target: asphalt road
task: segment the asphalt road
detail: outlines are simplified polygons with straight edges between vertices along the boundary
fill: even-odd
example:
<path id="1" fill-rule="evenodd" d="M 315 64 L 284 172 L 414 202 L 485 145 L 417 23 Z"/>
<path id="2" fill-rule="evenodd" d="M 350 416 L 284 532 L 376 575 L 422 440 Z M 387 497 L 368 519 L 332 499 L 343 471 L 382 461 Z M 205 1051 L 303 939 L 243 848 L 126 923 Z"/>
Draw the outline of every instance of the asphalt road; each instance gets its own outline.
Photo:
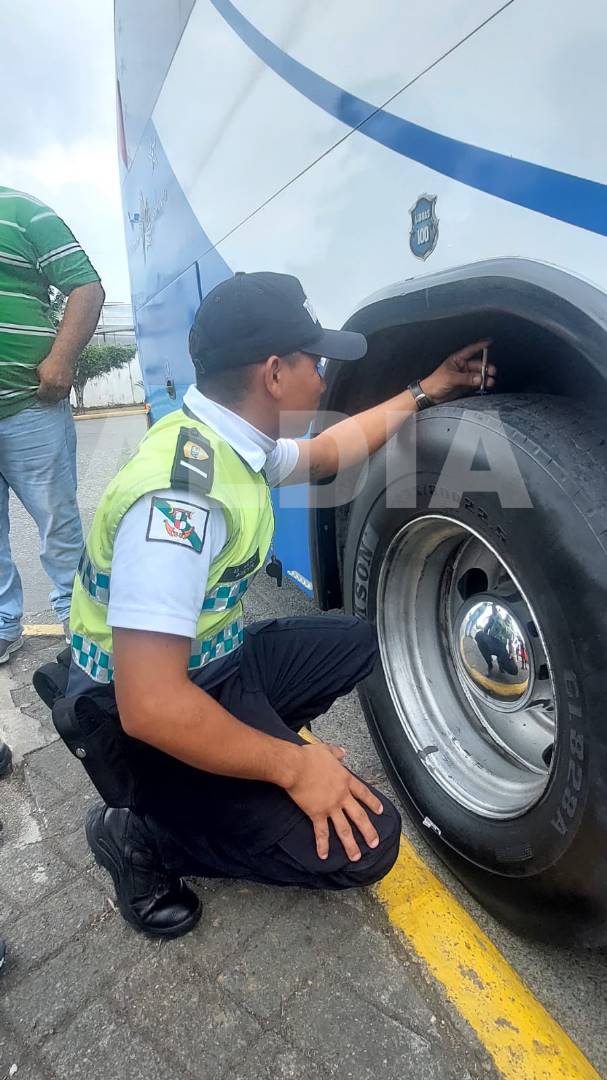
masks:
<path id="1" fill-rule="evenodd" d="M 567 948 L 567 941 L 555 942 L 553 946 L 533 944 L 518 938 L 487 915 L 438 861 L 405 818 L 404 830 L 426 860 L 495 943 L 536 996 L 576 1042 L 602 1075 L 607 1076 L 607 1041 L 604 1034 L 607 1009 L 607 957 L 577 952 Z M 78 421 L 79 469 L 79 498 L 85 531 L 89 525 L 102 490 L 136 445 L 145 430 L 145 418 L 138 416 Z M 337 704 L 315 727 L 316 734 L 347 746 L 350 766 L 389 791 L 355 694 Z M 11 532 L 16 559 L 24 583 L 27 621 L 44 622 L 53 620 L 48 608 L 49 584 L 37 560 L 38 542 L 35 527 L 21 507 L 14 504 L 11 513 Z M 288 581 L 280 592 L 262 573 L 254 586 L 254 609 L 257 617 L 306 614 L 313 611 L 311 604 L 295 585 Z"/>

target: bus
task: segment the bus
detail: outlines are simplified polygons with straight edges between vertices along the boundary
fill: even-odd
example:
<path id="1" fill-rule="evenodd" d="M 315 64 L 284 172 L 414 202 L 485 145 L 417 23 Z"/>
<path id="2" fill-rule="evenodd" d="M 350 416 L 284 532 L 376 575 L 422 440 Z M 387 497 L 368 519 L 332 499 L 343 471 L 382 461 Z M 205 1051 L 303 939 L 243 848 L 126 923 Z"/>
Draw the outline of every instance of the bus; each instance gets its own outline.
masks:
<path id="1" fill-rule="evenodd" d="M 299 276 L 323 323 L 363 332 L 370 347 L 359 364 L 326 366 L 327 392 L 317 429 L 398 393 L 459 347 L 485 337 L 500 374 L 497 389 L 424 410 L 349 482 L 292 489 L 279 496 L 275 548 L 289 579 L 325 609 L 342 608 L 376 624 L 381 660 L 359 693 L 383 765 L 421 834 L 475 896 L 500 918 L 524 932 L 594 945 L 607 939 L 607 662 L 607 141 L 605 128 L 607 15 L 601 0 L 406 0 L 283 0 L 152 0 L 144 5 L 115 0 L 118 150 L 135 326 L 151 422 L 177 407 L 193 375 L 187 336 L 200 300 L 234 271 L 275 270 Z"/>

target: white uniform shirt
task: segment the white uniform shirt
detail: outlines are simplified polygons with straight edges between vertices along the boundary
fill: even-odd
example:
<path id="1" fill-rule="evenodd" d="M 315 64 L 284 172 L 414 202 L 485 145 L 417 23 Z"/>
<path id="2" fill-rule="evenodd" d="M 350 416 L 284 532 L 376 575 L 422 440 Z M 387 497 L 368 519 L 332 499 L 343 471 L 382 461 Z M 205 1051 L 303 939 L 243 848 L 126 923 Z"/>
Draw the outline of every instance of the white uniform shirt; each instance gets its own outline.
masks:
<path id="1" fill-rule="evenodd" d="M 161 632 L 196 639 L 196 627 L 205 593 L 210 564 L 226 544 L 227 532 L 223 510 L 202 496 L 174 488 L 150 493 L 137 501 L 124 516 L 116 533 L 112 564 L 108 624 L 113 627 Z M 190 386 L 183 400 L 192 413 L 226 441 L 256 473 L 264 469 L 269 486 L 273 487 L 284 481 L 294 469 L 299 459 L 299 447 L 293 439 L 272 439 L 230 410 L 204 396 L 195 386 Z M 196 530 L 203 541 L 201 552 L 195 551 L 189 543 L 179 540 L 158 542 L 152 501 L 154 497 L 193 507 Z"/>

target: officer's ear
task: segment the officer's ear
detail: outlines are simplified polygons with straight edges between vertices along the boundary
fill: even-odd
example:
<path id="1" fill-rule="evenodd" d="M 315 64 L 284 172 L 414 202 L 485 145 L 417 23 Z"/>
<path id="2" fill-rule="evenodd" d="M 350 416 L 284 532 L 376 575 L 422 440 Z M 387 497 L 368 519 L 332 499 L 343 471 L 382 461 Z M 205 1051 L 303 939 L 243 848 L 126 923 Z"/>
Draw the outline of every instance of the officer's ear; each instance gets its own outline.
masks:
<path id="1" fill-rule="evenodd" d="M 273 398 L 278 400 L 282 397 L 283 387 L 283 377 L 284 359 L 272 354 L 263 364 L 263 376 L 265 387 L 268 392 Z"/>

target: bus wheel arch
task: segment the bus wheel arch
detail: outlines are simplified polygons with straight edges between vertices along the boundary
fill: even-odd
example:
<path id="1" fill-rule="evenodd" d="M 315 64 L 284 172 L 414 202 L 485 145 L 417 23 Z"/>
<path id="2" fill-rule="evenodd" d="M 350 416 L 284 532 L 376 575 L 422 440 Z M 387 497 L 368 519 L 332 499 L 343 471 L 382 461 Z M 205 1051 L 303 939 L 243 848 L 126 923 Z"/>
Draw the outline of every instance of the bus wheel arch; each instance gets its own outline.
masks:
<path id="1" fill-rule="evenodd" d="M 491 260 L 390 285 L 361 302 L 344 327 L 366 334 L 369 346 L 366 358 L 355 364 L 330 363 L 326 372 L 327 387 L 316 431 L 334 422 L 337 415 L 351 415 L 402 391 L 412 379 L 426 377 L 447 355 L 472 341 L 487 337 L 491 339 L 490 357 L 499 367 L 497 392 L 490 397 L 497 410 L 504 394 L 519 393 L 548 394 L 582 403 L 598 413 L 607 406 L 607 296 L 592 285 L 554 267 L 529 260 L 511 258 Z M 311 487 L 310 547 L 318 602 L 322 608 L 342 606 L 341 572 L 351 506 L 347 501 L 336 507 L 326 505 L 321 485 Z"/>

